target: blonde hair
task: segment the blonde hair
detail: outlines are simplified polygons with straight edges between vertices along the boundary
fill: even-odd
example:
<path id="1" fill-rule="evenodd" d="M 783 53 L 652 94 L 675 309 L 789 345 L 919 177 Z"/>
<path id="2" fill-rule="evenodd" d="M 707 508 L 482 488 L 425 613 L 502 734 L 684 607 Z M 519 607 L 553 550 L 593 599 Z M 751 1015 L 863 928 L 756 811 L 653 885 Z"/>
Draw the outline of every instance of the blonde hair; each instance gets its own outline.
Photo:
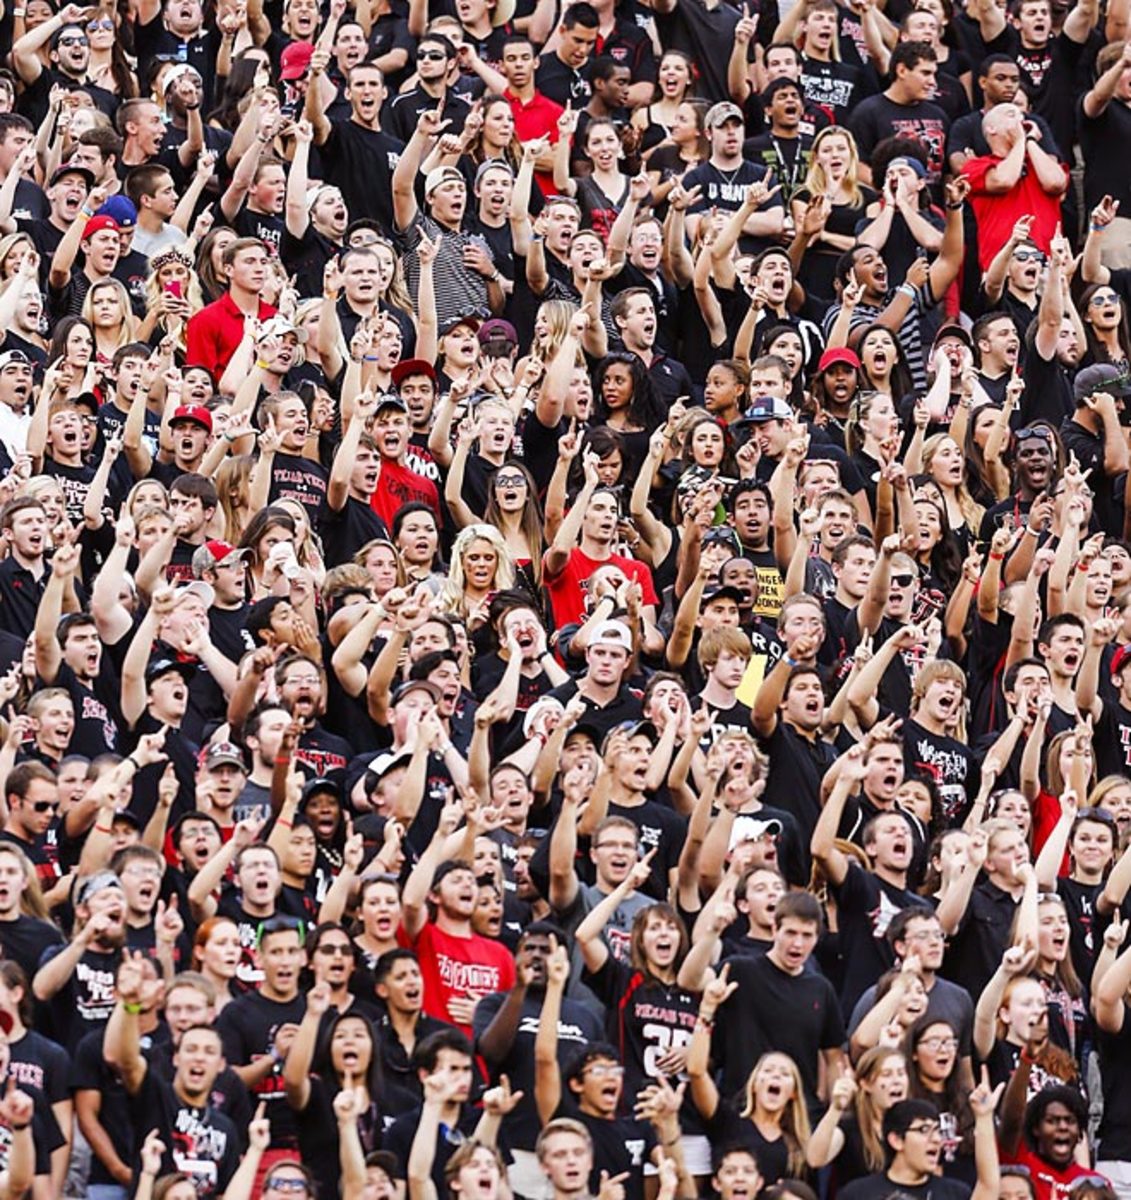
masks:
<path id="1" fill-rule="evenodd" d="M 791 1057 L 779 1051 L 770 1051 L 759 1058 L 748 1076 L 745 1087 L 745 1104 L 740 1116 L 745 1119 L 753 1121 L 756 1108 L 754 1092 L 754 1081 L 761 1067 L 772 1057 L 784 1059 L 788 1063 L 793 1085 L 793 1094 L 786 1104 L 781 1117 L 781 1128 L 788 1154 L 788 1172 L 793 1177 L 803 1177 L 807 1170 L 805 1150 L 812 1135 L 804 1095 L 804 1086 L 798 1066 Z"/>
<path id="2" fill-rule="evenodd" d="M 439 596 L 439 607 L 442 611 L 466 616 L 465 603 L 466 577 L 463 566 L 463 557 L 472 543 L 478 540 L 487 541 L 497 552 L 497 562 L 493 584 L 494 591 L 508 590 L 514 586 L 515 570 L 512 556 L 499 530 L 493 526 L 482 523 L 476 523 L 466 527 L 459 533 L 453 545 L 448 578 Z"/>
<path id="3" fill-rule="evenodd" d="M 133 315 L 128 291 L 120 281 L 112 277 L 99 280 L 91 285 L 83 301 L 81 316 L 90 326 L 93 332 L 96 328 L 93 318 L 94 296 L 97 291 L 109 289 L 114 290 L 118 297 L 121 310 L 121 315 L 115 340 L 117 350 L 134 340 L 135 321 Z"/>
<path id="4" fill-rule="evenodd" d="M 963 476 L 956 490 L 956 499 L 966 525 L 972 530 L 978 530 L 985 512 L 984 507 L 976 502 L 969 491 L 966 477 L 965 458 Z M 922 468 L 924 473 L 930 476 L 945 497 L 946 493 L 942 485 L 934 477 L 931 470 L 934 457 L 944 440 L 951 438 L 948 433 L 943 432 L 932 435 L 924 442 L 922 454 Z"/>
<path id="5" fill-rule="evenodd" d="M 224 536 L 231 544 L 236 544 L 242 535 L 245 522 L 240 512 L 240 506 L 249 503 L 251 477 L 256 460 L 250 454 L 234 457 L 228 456 L 216 472 L 215 481 L 219 504 L 224 520 Z"/>
<path id="6" fill-rule="evenodd" d="M 966 695 L 966 676 L 957 664 L 949 660 L 934 659 L 926 663 L 915 676 L 912 688 L 912 715 L 916 712 L 931 684 L 940 680 L 948 680 L 960 684 L 964 702 Z M 964 705 L 959 711 L 959 722 L 954 736 L 961 741 L 966 741 Z"/>
<path id="7" fill-rule="evenodd" d="M 802 186 L 813 199 L 830 191 L 830 182 L 823 168 L 818 161 L 818 150 L 824 141 L 836 136 L 844 137 L 848 146 L 849 156 L 848 169 L 845 176 L 845 182 L 848 188 L 852 206 L 859 207 L 863 205 L 864 199 L 859 180 L 859 156 L 855 138 L 848 128 L 838 125 L 830 125 L 820 131 L 814 140 L 811 150 L 808 170 Z"/>

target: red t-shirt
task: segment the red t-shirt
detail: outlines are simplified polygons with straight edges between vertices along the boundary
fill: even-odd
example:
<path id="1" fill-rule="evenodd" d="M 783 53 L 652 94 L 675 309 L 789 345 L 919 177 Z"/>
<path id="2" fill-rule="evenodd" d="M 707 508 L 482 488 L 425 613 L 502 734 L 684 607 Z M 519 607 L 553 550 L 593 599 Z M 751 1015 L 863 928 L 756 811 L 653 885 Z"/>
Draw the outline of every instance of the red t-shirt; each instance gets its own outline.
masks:
<path id="1" fill-rule="evenodd" d="M 961 172 L 971 183 L 970 201 L 975 213 L 978 229 L 978 254 L 980 267 L 985 270 L 996 255 L 1007 242 L 1018 219 L 1028 214 L 1035 217 L 1030 233 L 1031 238 L 1045 254 L 1049 253 L 1051 240 L 1061 219 L 1060 198 L 1048 195 L 1041 186 L 1034 171 L 1027 168 L 1015 186 L 1005 193 L 988 193 L 985 186 L 986 174 L 1002 161 L 991 154 L 967 160 Z M 1061 164 L 1066 180 L 1068 176 L 1068 170 Z"/>
<path id="2" fill-rule="evenodd" d="M 1060 1170 L 1033 1153 L 1024 1143 L 1012 1154 L 1002 1153 L 1002 1162 L 1027 1168 L 1033 1185 L 1035 1200 L 1069 1200 L 1071 1183 L 1081 1178 L 1102 1178 L 1096 1171 L 1073 1162 L 1067 1168 Z"/>
<path id="3" fill-rule="evenodd" d="M 650 570 L 646 565 L 636 560 L 614 555 L 604 560 L 596 560 L 583 553 L 579 547 L 573 547 L 567 565 L 559 575 L 545 580 L 552 606 L 555 628 L 559 629 L 568 624 L 580 624 L 586 619 L 582 583 L 600 567 L 610 564 L 617 566 L 629 579 L 639 582 L 643 595 L 643 603 L 647 605 L 659 605 Z"/>
<path id="4" fill-rule="evenodd" d="M 438 491 L 434 483 L 401 464 L 382 457 L 378 486 L 371 497 L 371 506 L 391 531 L 396 513 L 404 505 L 411 502 L 424 502 L 435 512 L 438 523 L 442 520 Z"/>
<path id="5" fill-rule="evenodd" d="M 523 143 L 546 136 L 553 145 L 557 143 L 559 136 L 557 122 L 564 109 L 554 101 L 537 90 L 531 100 L 525 103 L 508 88 L 503 95 L 510 105 L 514 121 L 516 138 Z M 546 197 L 558 194 L 553 182 L 552 172 L 536 171 L 535 180 Z"/>
<path id="6" fill-rule="evenodd" d="M 456 1025 L 470 1038 L 472 1034 L 471 1026 L 456 1023 L 448 1011 L 448 997 L 474 994 L 479 997 L 496 992 L 509 990 L 515 983 L 515 965 L 511 953 L 501 944 L 476 934 L 466 938 L 454 936 L 441 930 L 432 922 L 427 922 L 411 948 L 416 952 L 424 982 L 423 1011 L 429 1016 Z"/>

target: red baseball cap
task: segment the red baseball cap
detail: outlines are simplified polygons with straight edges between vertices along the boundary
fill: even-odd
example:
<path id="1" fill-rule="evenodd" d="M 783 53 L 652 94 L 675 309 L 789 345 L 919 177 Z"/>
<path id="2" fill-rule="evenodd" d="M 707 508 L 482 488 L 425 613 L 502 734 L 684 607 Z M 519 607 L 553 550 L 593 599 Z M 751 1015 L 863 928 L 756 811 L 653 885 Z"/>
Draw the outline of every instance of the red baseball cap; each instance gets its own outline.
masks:
<path id="1" fill-rule="evenodd" d="M 844 363 L 857 370 L 861 367 L 860 359 L 854 351 L 846 347 L 828 348 L 821 356 L 818 366 L 818 371 L 823 372 L 838 363 Z"/>
<path id="2" fill-rule="evenodd" d="M 296 41 L 285 47 L 280 56 L 280 79 L 286 81 L 292 81 L 301 78 L 309 68 L 315 46 L 305 41 Z"/>
<path id="3" fill-rule="evenodd" d="M 82 239 L 87 240 L 101 230 L 108 229 L 116 233 L 120 232 L 120 226 L 114 218 L 108 215 L 100 214 L 89 219 L 84 227 Z"/>
<path id="4" fill-rule="evenodd" d="M 211 414 L 204 406 L 196 405 L 181 405 L 176 408 L 170 424 L 174 424 L 179 421 L 190 421 L 199 425 L 211 434 L 213 427 Z"/>
<path id="5" fill-rule="evenodd" d="M 1131 658 L 1131 645 L 1124 644 L 1118 648 L 1112 658 L 1110 666 L 1110 673 L 1112 677 L 1119 675 L 1123 668 Z"/>

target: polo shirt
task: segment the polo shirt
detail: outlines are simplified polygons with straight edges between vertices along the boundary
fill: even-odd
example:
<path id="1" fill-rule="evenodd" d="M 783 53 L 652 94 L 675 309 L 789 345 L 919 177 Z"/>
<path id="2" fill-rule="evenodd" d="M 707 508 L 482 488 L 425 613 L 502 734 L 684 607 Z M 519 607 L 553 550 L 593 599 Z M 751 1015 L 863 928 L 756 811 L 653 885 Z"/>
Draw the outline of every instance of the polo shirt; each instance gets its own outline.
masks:
<path id="1" fill-rule="evenodd" d="M 232 299 L 229 292 L 198 312 L 188 321 L 186 365 L 204 367 L 218 381 L 244 335 L 245 316 Z M 276 314 L 276 309 L 260 300 L 257 315 L 258 320 L 263 322 Z"/>
<path id="2" fill-rule="evenodd" d="M 537 90 L 529 101 L 523 102 L 509 87 L 503 94 L 510 105 L 515 125 L 515 134 L 519 141 L 524 143 L 545 136 L 554 144 L 558 141 L 558 119 L 564 111 L 563 107 Z M 551 172 L 537 171 L 535 177 L 544 195 L 556 195 L 558 190 L 553 185 Z"/>

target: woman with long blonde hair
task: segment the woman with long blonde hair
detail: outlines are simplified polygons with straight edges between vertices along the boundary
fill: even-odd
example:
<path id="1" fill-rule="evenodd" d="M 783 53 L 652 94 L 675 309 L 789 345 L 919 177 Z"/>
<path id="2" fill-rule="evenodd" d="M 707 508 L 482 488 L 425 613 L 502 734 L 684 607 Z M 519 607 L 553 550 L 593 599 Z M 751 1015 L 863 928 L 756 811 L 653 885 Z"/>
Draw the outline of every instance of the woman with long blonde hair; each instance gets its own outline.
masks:
<path id="1" fill-rule="evenodd" d="M 143 341 L 158 340 L 167 333 L 174 333 L 183 347 L 188 320 L 205 305 L 205 298 L 192 256 L 180 247 L 167 247 L 152 256 L 149 263 L 150 269 L 145 286 L 146 314 L 138 327 L 137 338 Z"/>
<path id="2" fill-rule="evenodd" d="M 82 305 L 81 315 L 90 325 L 94 334 L 95 352 L 98 361 L 105 364 L 111 362 L 117 350 L 135 340 L 136 321 L 132 313 L 129 295 L 124 285 L 114 277 L 92 283 Z"/>
<path id="3" fill-rule="evenodd" d="M 225 539 L 233 545 L 237 544 L 251 515 L 250 496 L 250 483 L 255 460 L 251 455 L 228 456 L 218 469 L 214 480 L 218 494 L 220 507 L 223 514 Z"/>
<path id="4" fill-rule="evenodd" d="M 901 1050 L 881 1045 L 868 1050 L 861 1055 L 855 1066 L 854 1073 L 858 1085 L 850 1116 L 842 1123 L 845 1145 L 836 1162 L 836 1179 L 841 1184 L 883 1170 L 886 1162 L 885 1144 L 882 1130 L 884 1113 L 896 1103 L 908 1097 L 909 1075 L 906 1057 Z"/>
<path id="5" fill-rule="evenodd" d="M 447 581 L 440 594 L 438 607 L 441 611 L 455 614 L 477 626 L 487 622 L 487 610 L 491 599 L 498 591 L 513 588 L 515 580 L 515 568 L 513 558 L 502 535 L 496 527 L 486 524 L 472 524 L 463 529 L 454 541 Z"/>
<path id="6" fill-rule="evenodd" d="M 866 214 L 869 205 L 878 199 L 878 193 L 860 180 L 858 149 L 852 133 L 843 126 L 834 125 L 825 127 L 815 138 L 805 180 L 789 201 L 795 225 L 800 228 L 809 207 L 816 205 L 823 219 L 819 231 L 806 250 L 797 273 L 798 282 L 811 294 L 831 301 L 835 295 L 833 285 L 837 258 L 856 244 L 855 231 L 858 223 Z"/>

